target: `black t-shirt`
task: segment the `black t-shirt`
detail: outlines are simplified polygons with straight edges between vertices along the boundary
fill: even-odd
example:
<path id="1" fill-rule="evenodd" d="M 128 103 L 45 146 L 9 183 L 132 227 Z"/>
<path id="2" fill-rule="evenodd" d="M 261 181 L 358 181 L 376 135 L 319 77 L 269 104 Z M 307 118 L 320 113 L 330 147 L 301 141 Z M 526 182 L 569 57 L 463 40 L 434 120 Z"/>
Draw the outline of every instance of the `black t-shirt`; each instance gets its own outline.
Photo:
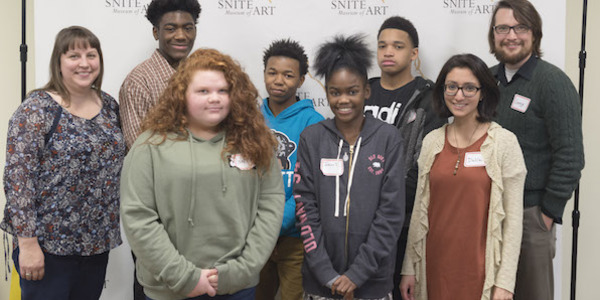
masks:
<path id="1" fill-rule="evenodd" d="M 371 94 L 370 98 L 366 100 L 364 112 L 370 114 L 379 119 L 392 125 L 396 125 L 402 112 L 406 107 L 406 105 L 416 90 L 416 80 L 413 79 L 412 81 L 397 89 L 393 90 L 387 90 L 382 87 L 380 83 L 380 78 L 371 81 Z"/>

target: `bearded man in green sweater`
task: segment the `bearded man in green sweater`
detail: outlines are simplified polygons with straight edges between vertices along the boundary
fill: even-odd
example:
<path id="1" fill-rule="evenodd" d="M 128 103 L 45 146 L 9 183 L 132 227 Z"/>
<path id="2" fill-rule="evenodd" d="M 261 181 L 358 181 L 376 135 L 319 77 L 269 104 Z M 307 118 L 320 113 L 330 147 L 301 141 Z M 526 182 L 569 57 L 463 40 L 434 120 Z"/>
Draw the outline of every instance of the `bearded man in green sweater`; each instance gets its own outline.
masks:
<path id="1" fill-rule="evenodd" d="M 555 223 L 562 224 L 562 217 L 566 203 L 570 198 L 578 183 L 584 163 L 582 136 L 581 107 L 577 91 L 565 73 L 555 66 L 541 59 L 542 22 L 538 13 L 531 3 L 526 0 L 503 0 L 498 3 L 493 13 L 488 36 L 490 52 L 494 54 L 500 63 L 492 68 L 492 72 L 497 78 L 501 93 L 497 122 L 514 133 L 517 137 L 523 152 L 528 172 L 525 183 L 523 236 L 515 289 L 514 299 L 553 299 L 554 282 L 552 260 L 555 254 L 556 244 Z"/>

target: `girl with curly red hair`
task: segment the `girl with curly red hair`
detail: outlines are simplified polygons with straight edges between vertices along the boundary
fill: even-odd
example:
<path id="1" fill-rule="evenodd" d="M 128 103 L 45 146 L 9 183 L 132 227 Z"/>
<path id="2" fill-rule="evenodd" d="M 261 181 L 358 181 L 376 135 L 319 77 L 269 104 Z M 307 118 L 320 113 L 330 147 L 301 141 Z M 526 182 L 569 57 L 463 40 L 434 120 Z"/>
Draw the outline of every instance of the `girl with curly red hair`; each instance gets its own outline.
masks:
<path id="1" fill-rule="evenodd" d="M 149 299 L 179 299 L 189 297 L 200 300 L 219 293 L 218 299 L 244 299 L 253 298 L 260 271 L 275 245 L 281 224 L 284 201 L 283 185 L 274 151 L 277 143 L 265 123 L 256 103 L 258 93 L 248 76 L 232 58 L 213 49 L 199 49 L 184 61 L 171 79 L 158 104 L 149 114 L 143 125 L 144 132 L 139 136 L 126 158 L 121 181 L 122 216 L 125 232 L 133 251 L 138 258 L 136 264 L 137 276 Z"/>

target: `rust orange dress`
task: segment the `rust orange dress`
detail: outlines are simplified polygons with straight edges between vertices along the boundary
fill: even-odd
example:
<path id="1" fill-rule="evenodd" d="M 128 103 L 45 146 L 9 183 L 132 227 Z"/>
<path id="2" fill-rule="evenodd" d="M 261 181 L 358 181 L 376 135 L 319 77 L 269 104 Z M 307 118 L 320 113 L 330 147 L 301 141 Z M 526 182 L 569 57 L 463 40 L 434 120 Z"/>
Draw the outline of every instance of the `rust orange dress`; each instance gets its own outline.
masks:
<path id="1" fill-rule="evenodd" d="M 430 172 L 430 187 L 431 197 L 428 211 L 429 227 L 427 238 L 426 261 L 427 288 L 429 300 L 451 299 L 472 300 L 481 299 L 485 274 L 485 253 L 488 212 L 491 189 L 491 180 L 483 166 L 465 166 L 465 153 L 479 152 L 482 144 L 487 137 L 487 133 L 467 148 L 458 149 L 449 145 L 447 133 L 444 148 L 435 159 Z M 459 152 L 460 162 L 456 175 L 453 174 Z"/>

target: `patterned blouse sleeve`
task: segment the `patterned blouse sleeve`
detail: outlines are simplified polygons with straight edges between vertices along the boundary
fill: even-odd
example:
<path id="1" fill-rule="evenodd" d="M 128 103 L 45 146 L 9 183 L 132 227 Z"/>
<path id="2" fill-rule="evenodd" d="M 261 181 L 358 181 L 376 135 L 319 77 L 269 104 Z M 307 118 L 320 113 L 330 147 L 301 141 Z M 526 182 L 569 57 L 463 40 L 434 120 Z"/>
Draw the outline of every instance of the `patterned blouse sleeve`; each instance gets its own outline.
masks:
<path id="1" fill-rule="evenodd" d="M 10 119 L 7 137 L 6 163 L 4 171 L 4 187 L 7 202 L 1 227 L 13 235 L 24 237 L 32 237 L 37 236 L 36 220 L 37 216 L 36 198 L 38 194 L 36 180 L 41 154 L 45 143 L 44 139 L 51 126 L 53 113 L 48 105 L 43 103 L 45 99 L 40 99 L 40 94 L 30 96 L 16 111 Z"/>

